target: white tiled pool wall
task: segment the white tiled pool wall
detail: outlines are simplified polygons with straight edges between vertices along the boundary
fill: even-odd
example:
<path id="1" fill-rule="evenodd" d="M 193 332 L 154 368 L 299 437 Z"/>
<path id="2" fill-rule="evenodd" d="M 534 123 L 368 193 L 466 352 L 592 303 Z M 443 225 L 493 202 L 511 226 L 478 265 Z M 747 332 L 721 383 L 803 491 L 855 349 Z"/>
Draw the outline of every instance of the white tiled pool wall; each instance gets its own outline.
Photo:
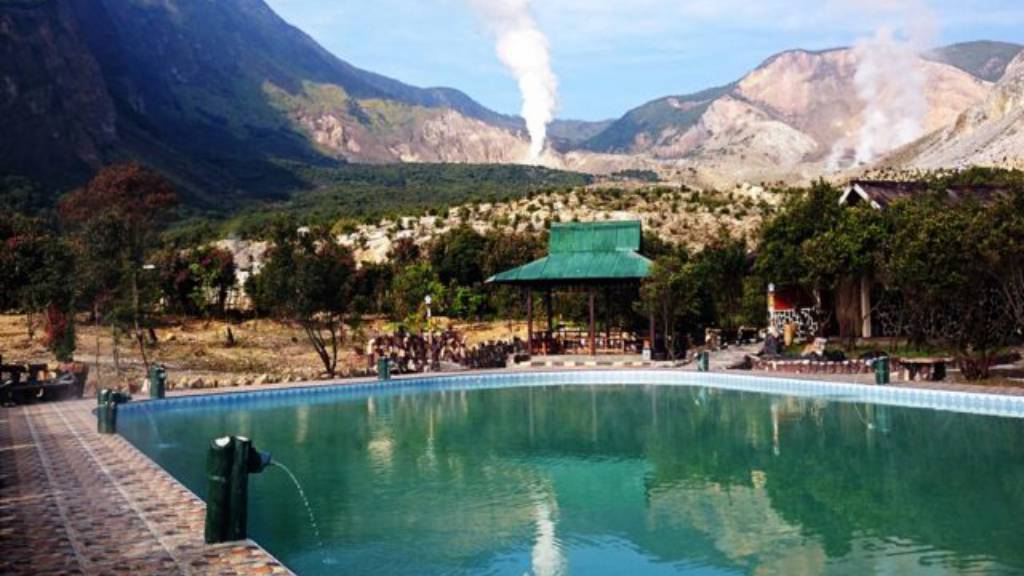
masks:
<path id="1" fill-rule="evenodd" d="M 648 385 L 704 387 L 786 396 L 819 398 L 830 401 L 864 403 L 959 412 L 982 415 L 1024 418 L 1024 397 L 981 393 L 887 386 L 708 373 L 645 370 L 617 371 L 574 371 L 457 375 L 395 379 L 390 381 L 283 388 L 268 390 L 174 397 L 163 400 L 134 402 L 122 406 L 121 410 L 133 411 L 235 404 L 258 400 L 304 396 L 333 396 L 342 397 L 388 391 L 493 389 L 508 387 L 574 385 Z"/>

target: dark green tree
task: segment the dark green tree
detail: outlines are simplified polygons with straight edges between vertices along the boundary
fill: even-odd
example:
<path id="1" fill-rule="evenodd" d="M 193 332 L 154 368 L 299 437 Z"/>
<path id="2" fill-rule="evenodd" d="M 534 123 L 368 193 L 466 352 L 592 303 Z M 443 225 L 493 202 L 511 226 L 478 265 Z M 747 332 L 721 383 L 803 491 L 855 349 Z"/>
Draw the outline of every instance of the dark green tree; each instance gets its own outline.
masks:
<path id="1" fill-rule="evenodd" d="M 338 355 L 345 338 L 345 323 L 350 320 L 352 289 L 356 274 L 355 261 L 349 249 L 336 243 L 328 230 L 318 228 L 306 233 L 300 234 L 290 227 L 279 226 L 275 231 L 267 262 L 259 274 L 250 278 L 247 289 L 257 309 L 266 312 L 283 321 L 296 323 L 302 328 L 324 366 L 326 374 L 331 378 L 337 374 Z"/>

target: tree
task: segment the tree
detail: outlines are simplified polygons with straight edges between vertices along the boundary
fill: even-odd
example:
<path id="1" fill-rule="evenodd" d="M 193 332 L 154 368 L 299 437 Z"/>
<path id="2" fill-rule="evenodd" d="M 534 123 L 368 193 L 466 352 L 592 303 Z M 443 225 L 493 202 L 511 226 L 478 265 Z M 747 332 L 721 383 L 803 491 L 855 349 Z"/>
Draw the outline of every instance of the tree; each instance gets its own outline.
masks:
<path id="1" fill-rule="evenodd" d="M 441 282 L 447 286 L 454 284 L 465 287 L 477 285 L 485 280 L 482 265 L 483 255 L 488 246 L 487 239 L 468 226 L 461 226 L 435 239 L 429 250 L 430 261 Z"/>
<path id="2" fill-rule="evenodd" d="M 886 247 L 885 272 L 887 282 L 901 292 L 912 334 L 917 340 L 941 340 L 956 350 L 961 371 L 967 379 L 986 378 L 996 355 L 1013 334 L 1013 322 L 1001 281 L 1004 276 L 993 264 L 1000 260 L 1001 242 L 994 235 L 998 229 L 992 226 L 992 212 L 975 203 L 965 202 L 952 207 L 934 197 L 910 202 L 901 202 L 891 208 L 893 230 Z"/>
<path id="3" fill-rule="evenodd" d="M 356 273 L 355 261 L 350 250 L 336 243 L 328 230 L 319 228 L 303 234 L 296 233 L 291 227 L 278 226 L 274 233 L 273 245 L 268 254 L 268 260 L 259 274 L 251 278 L 247 288 L 258 310 L 265 311 L 282 320 L 298 323 L 318 355 L 329 377 L 336 376 L 339 351 L 345 337 L 345 323 L 349 318 L 352 289 Z"/>
<path id="4" fill-rule="evenodd" d="M 695 267 L 692 273 L 700 289 L 710 315 L 710 323 L 727 330 L 736 329 L 741 322 L 744 299 L 744 287 L 743 280 L 748 274 L 748 253 L 745 241 L 731 238 L 727 232 L 722 231 L 717 239 L 698 254 L 695 259 Z"/>
<path id="5" fill-rule="evenodd" d="M 781 210 L 763 226 L 754 273 L 765 280 L 778 284 L 799 284 L 805 281 L 809 275 L 803 247 L 806 242 L 811 241 L 833 229 L 842 212 L 838 201 L 840 197 L 839 191 L 824 182 L 818 182 L 806 191 L 792 190 L 787 192 L 787 198 Z"/>
<path id="6" fill-rule="evenodd" d="M 1018 336 L 1024 335 L 1024 183 L 1018 183 L 1012 190 L 1010 195 L 992 208 L 990 221 L 991 233 L 983 249 L 989 268 L 997 274 L 999 285 L 1009 311 L 1013 318 Z"/>
<path id="7" fill-rule="evenodd" d="M 515 233 L 511 234 L 495 232 L 490 232 L 486 237 L 487 245 L 481 257 L 481 269 L 484 279 L 489 278 L 508 269 L 526 264 L 543 256 L 546 250 L 544 236 L 538 235 Z M 525 313 L 522 306 L 522 296 L 518 288 L 503 285 L 486 287 L 488 297 L 487 309 L 501 318 L 513 318 L 522 317 Z"/>
<path id="8" fill-rule="evenodd" d="M 196 249 L 181 251 L 173 249 L 158 256 L 156 265 L 159 272 L 162 293 L 169 306 L 183 313 L 197 313 L 207 316 L 212 314 L 224 315 L 228 294 L 236 282 L 236 268 L 233 256 L 230 251 L 207 245 Z"/>
<path id="9" fill-rule="evenodd" d="M 814 290 L 831 289 L 844 285 L 848 286 L 864 278 L 877 277 L 881 253 L 886 239 L 891 233 L 891 219 L 884 213 L 865 204 L 844 209 L 829 230 L 802 242 L 801 253 L 804 270 L 802 284 Z M 859 308 L 859 299 L 845 299 L 848 303 Z M 861 310 L 862 319 L 871 314 L 872 310 Z M 844 323 L 840 323 L 840 332 L 845 329 Z M 856 309 L 845 312 L 856 314 Z"/>
<path id="10" fill-rule="evenodd" d="M 392 316 L 398 320 L 420 324 L 423 319 L 423 304 L 426 296 L 430 295 L 437 304 L 444 302 L 445 288 L 438 278 L 436 273 L 428 262 L 422 262 L 406 268 L 396 274 L 392 286 Z"/>
<path id="11" fill-rule="evenodd" d="M 666 343 L 670 356 L 674 358 L 680 343 L 677 336 L 680 331 L 679 324 L 684 323 L 698 312 L 700 301 L 700 286 L 697 266 L 686 257 L 685 253 L 679 253 L 663 256 L 654 261 L 650 274 L 641 284 L 640 299 L 636 307 L 638 312 L 656 317 L 660 322 L 665 335 Z"/>
<path id="12" fill-rule="evenodd" d="M 46 322 L 46 345 L 59 361 L 71 361 L 75 348 L 74 323 L 74 280 L 75 262 L 73 253 L 68 243 L 46 228 L 40 221 L 15 215 L 0 216 L 0 267 L 4 272 L 0 278 L 0 309 L 18 308 L 29 317 L 30 339 L 34 331 L 32 318 L 33 314 L 44 314 Z"/>
<path id="13" fill-rule="evenodd" d="M 117 344 L 117 332 L 130 326 L 144 363 L 149 367 L 143 330 L 157 301 L 156 278 L 151 274 L 145 274 L 143 269 L 177 200 L 173 185 L 160 174 L 137 164 L 129 163 L 110 166 L 103 169 L 85 186 L 70 193 L 61 199 L 58 208 L 64 226 L 74 233 L 74 241 L 80 264 L 78 281 L 81 300 L 90 307 L 97 323 L 101 317 L 109 318 Z"/>

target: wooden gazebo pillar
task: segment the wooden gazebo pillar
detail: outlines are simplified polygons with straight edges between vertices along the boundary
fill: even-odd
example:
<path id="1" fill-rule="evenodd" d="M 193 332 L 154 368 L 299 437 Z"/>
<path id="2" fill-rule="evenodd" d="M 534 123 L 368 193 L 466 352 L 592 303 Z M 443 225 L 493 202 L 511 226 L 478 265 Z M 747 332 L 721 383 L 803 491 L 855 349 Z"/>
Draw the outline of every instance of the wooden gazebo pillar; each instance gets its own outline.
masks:
<path id="1" fill-rule="evenodd" d="M 649 315 L 649 336 L 652 358 L 656 348 L 656 334 L 655 315 L 653 311 Z"/>
<path id="2" fill-rule="evenodd" d="M 554 329 L 553 316 L 552 287 L 547 287 L 545 294 L 545 302 L 547 321 L 547 332 L 551 335 Z"/>
<path id="3" fill-rule="evenodd" d="M 533 341 L 533 291 L 527 286 L 527 350 L 529 355 L 532 355 L 534 350 Z"/>
<path id="4" fill-rule="evenodd" d="M 589 292 L 589 335 L 590 355 L 595 357 L 597 353 L 596 348 L 596 337 L 595 314 L 595 293 L 592 287 Z"/>

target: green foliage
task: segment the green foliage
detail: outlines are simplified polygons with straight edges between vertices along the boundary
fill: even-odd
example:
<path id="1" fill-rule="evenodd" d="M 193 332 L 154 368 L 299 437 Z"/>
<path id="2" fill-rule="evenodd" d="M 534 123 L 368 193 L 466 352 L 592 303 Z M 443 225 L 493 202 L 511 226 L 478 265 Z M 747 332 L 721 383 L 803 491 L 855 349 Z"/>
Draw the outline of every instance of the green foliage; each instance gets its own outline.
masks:
<path id="1" fill-rule="evenodd" d="M 468 226 L 462 226 L 435 239 L 429 251 L 429 259 L 441 282 L 446 285 L 454 283 L 467 287 L 482 283 L 485 279 L 483 273 L 483 259 L 489 243 L 485 237 Z"/>
<path id="2" fill-rule="evenodd" d="M 25 178 L 14 176 L 0 176 L 0 212 L 9 213 L 19 213 L 32 216 L 37 216 L 48 212 L 52 210 L 55 198 L 53 193 L 47 190 L 35 181 Z"/>
<path id="3" fill-rule="evenodd" d="M 301 235 L 288 226 L 280 226 L 275 229 L 273 244 L 267 261 L 260 273 L 250 278 L 247 287 L 257 309 L 268 313 L 281 320 L 294 322 L 300 325 L 320 358 L 328 375 L 333 377 L 336 373 L 339 349 L 344 339 L 344 325 L 351 309 L 352 290 L 356 275 L 356 266 L 350 250 L 337 244 L 327 230 L 318 228 Z"/>
<path id="4" fill-rule="evenodd" d="M 236 269 L 232 253 L 209 245 L 189 250 L 171 249 L 157 256 L 155 265 L 160 279 L 160 287 L 168 307 L 181 313 L 209 315 L 224 313 L 228 293 L 236 284 Z"/>
<path id="5" fill-rule="evenodd" d="M 526 197 L 533 193 L 584 186 L 592 180 L 590 176 L 538 167 L 511 165 L 410 164 L 375 166 L 354 164 L 337 167 L 315 167 L 288 164 L 305 183 L 305 190 L 296 192 L 288 202 L 251 206 L 220 225 L 223 233 L 235 233 L 245 237 L 262 237 L 279 214 L 287 213 L 306 224 L 331 225 L 340 220 L 374 222 L 386 217 L 392 218 L 447 210 L 448 206 L 477 202 L 498 202 Z"/>
<path id="6" fill-rule="evenodd" d="M 643 281 L 640 292 L 640 300 L 636 305 L 637 311 L 645 315 L 653 315 L 658 321 L 665 335 L 667 349 L 673 358 L 681 344 L 678 337 L 681 331 L 680 327 L 691 323 L 700 310 L 700 289 L 699 268 L 681 252 L 662 256 L 654 262 L 649 276 Z"/>
<path id="7" fill-rule="evenodd" d="M 451 293 L 451 299 L 448 309 L 448 314 L 453 317 L 466 320 L 473 319 L 479 319 L 483 313 L 487 299 L 487 295 L 481 291 L 479 287 L 476 288 L 463 286 L 457 286 Z"/>
<path id="8" fill-rule="evenodd" d="M 610 178 L 614 180 L 633 180 L 651 183 L 656 183 L 661 181 L 661 178 L 656 171 L 648 170 L 630 169 L 611 173 Z"/>
<path id="9" fill-rule="evenodd" d="M 807 190 L 792 190 L 787 192 L 787 198 L 780 212 L 767 221 L 762 230 L 755 271 L 757 275 L 777 284 L 800 283 L 806 280 L 810 274 L 804 251 L 804 244 L 811 241 L 833 229 L 842 212 L 838 202 L 840 195 L 838 190 L 823 182 L 818 182 Z"/>
<path id="10" fill-rule="evenodd" d="M 800 256 L 804 270 L 803 284 L 815 287 L 833 286 L 842 279 L 853 278 L 874 274 L 885 240 L 891 232 L 890 222 L 883 213 L 865 204 L 843 209 L 831 229 L 803 242 Z"/>
<path id="11" fill-rule="evenodd" d="M 59 361 L 70 361 L 75 350 L 74 327 L 74 281 L 75 259 L 71 246 L 37 220 L 14 214 L 0 215 L 0 304 L 0 310 L 16 309 L 29 314 L 46 313 L 46 345 Z"/>
<path id="12" fill-rule="evenodd" d="M 820 183 L 808 191 L 794 194 L 781 211 L 765 225 L 755 268 L 758 277 L 778 283 L 801 284 L 810 289 L 836 289 L 843 282 L 866 276 L 881 281 L 890 297 L 901 304 L 899 321 L 915 346 L 942 344 L 956 352 L 962 372 L 970 379 L 985 377 L 996 354 L 1024 330 L 1024 172 L 975 168 L 929 176 L 926 181 L 931 192 L 894 203 L 884 211 L 864 206 L 839 208 L 835 201 L 836 191 Z M 977 198 L 969 193 L 950 195 L 950 188 L 962 192 L 966 187 L 981 191 Z"/>
<path id="13" fill-rule="evenodd" d="M 442 306 L 445 301 L 445 287 L 440 281 L 435 271 L 429 262 L 420 262 L 395 271 L 395 275 L 391 290 L 392 311 L 393 317 L 406 321 L 410 328 L 425 326 L 425 297 L 429 294 L 437 306 Z"/>
<path id="14" fill-rule="evenodd" d="M 748 251 L 745 241 L 732 239 L 724 229 L 718 239 L 695 257 L 695 272 L 700 284 L 704 301 L 710 312 L 708 320 L 718 327 L 728 330 L 736 329 L 742 322 L 743 279 L 748 273 Z"/>
<path id="15" fill-rule="evenodd" d="M 1013 319 L 1007 306 L 1004 277 L 996 266 L 1003 258 L 1000 254 L 1007 246 L 993 235 L 1000 234 L 1001 227 L 992 227 L 992 210 L 973 203 L 964 203 L 952 209 L 947 205 L 933 200 L 900 203 L 892 209 L 893 230 L 887 250 L 886 277 L 890 286 L 901 293 L 911 329 L 918 338 L 943 339 L 956 349 L 961 358 L 961 368 L 967 378 L 986 378 L 994 356 L 1008 341 L 1014 331 Z"/>

